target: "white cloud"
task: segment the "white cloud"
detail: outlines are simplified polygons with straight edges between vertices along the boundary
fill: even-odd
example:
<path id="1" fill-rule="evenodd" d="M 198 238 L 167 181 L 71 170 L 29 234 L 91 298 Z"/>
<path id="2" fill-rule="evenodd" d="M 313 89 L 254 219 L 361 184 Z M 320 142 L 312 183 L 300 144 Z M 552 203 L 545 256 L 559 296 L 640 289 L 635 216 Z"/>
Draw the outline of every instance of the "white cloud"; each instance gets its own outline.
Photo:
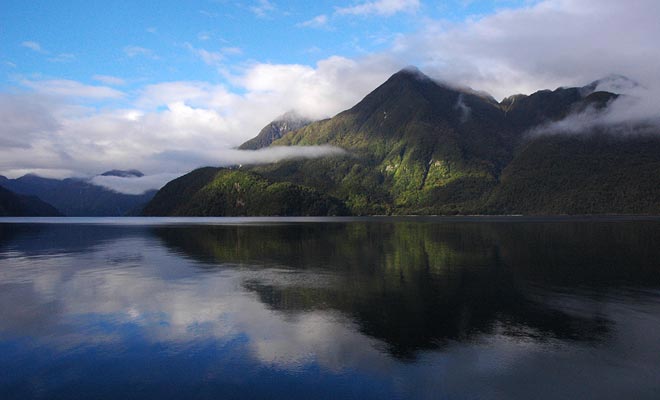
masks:
<path id="1" fill-rule="evenodd" d="M 518 93 L 529 93 L 542 89 L 563 86 L 580 86 L 613 73 L 625 75 L 641 83 L 641 87 L 629 91 L 630 97 L 623 97 L 613 103 L 608 113 L 599 113 L 596 120 L 593 115 L 582 115 L 563 124 L 586 128 L 588 124 L 605 125 L 631 123 L 657 123 L 660 112 L 660 79 L 655 66 L 660 64 L 660 55 L 655 38 L 660 37 L 660 3 L 653 0 L 637 0 L 634 8 L 617 0 L 547 0 L 519 9 L 503 10 L 491 15 L 456 24 L 432 20 L 417 34 L 399 36 L 392 50 L 395 57 L 413 61 L 420 65 L 424 71 L 441 80 L 484 90 L 499 98 Z"/>
<path id="2" fill-rule="evenodd" d="M 242 54 L 242 50 L 237 47 L 223 47 L 218 51 L 212 51 L 202 48 L 195 48 L 192 44 L 188 43 L 184 43 L 184 47 L 197 57 L 201 59 L 205 64 L 212 66 L 220 66 L 227 56 L 237 55 Z"/>
<path id="3" fill-rule="evenodd" d="M 419 0 L 377 0 L 375 1 L 367 1 L 353 6 L 336 8 L 336 13 L 340 15 L 371 15 L 390 16 L 402 12 L 414 12 L 418 10 L 420 6 Z"/>
<path id="4" fill-rule="evenodd" d="M 182 174 L 200 166 L 215 165 L 247 164 L 258 160 L 273 161 L 292 156 L 317 156 L 311 152 L 320 151 L 320 155 L 331 153 L 324 149 L 278 149 L 271 152 L 245 153 L 230 150 L 256 135 L 261 128 L 278 116 L 292 109 L 315 118 L 327 117 L 353 105 L 400 66 L 387 57 L 375 56 L 358 60 L 334 57 L 322 61 L 315 67 L 298 65 L 250 64 L 239 74 L 228 77 L 233 84 L 244 89 L 244 94 L 233 93 L 226 86 L 201 82 L 166 82 L 147 86 L 135 92 L 125 93 L 103 86 L 92 86 L 65 80 L 24 82 L 35 92 L 25 93 L 23 101 L 17 102 L 13 95 L 0 94 L 1 100 L 13 106 L 3 109 L 15 118 L 13 123 L 0 127 L 0 141 L 13 145 L 0 147 L 0 173 L 35 170 L 57 172 L 67 170 L 79 175 L 90 176 L 105 170 L 135 168 L 149 175 L 164 173 Z M 93 100 L 119 97 L 129 106 L 122 109 L 87 107 L 79 106 L 80 96 Z"/>
<path id="5" fill-rule="evenodd" d="M 42 96 L 11 94 L 5 94 L 0 96 L 0 138 L 0 148 L 10 151 L 10 149 L 20 148 L 29 149 L 34 141 L 40 140 L 43 136 L 50 132 L 57 130 L 60 126 L 60 122 L 55 118 L 53 114 L 60 105 Z"/>
<path id="6" fill-rule="evenodd" d="M 613 73 L 625 74 L 646 84 L 658 80 L 655 65 L 660 65 L 660 57 L 655 38 L 660 36 L 660 3 L 653 0 L 637 0 L 634 7 L 616 0 L 547 0 L 534 5 L 519 9 L 503 10 L 491 15 L 457 24 L 440 21 L 427 22 L 420 32 L 412 35 L 400 35 L 392 50 L 397 57 L 409 60 L 436 77 L 488 91 L 499 98 L 519 92 L 528 93 L 536 90 L 564 85 L 581 85 Z"/>
<path id="7" fill-rule="evenodd" d="M 216 52 L 205 50 L 207 49 L 193 47 L 190 43 L 185 43 L 184 46 L 196 56 L 200 58 L 205 64 L 210 65 L 216 66 L 221 64 L 222 60 L 224 59 L 224 55 L 220 52 Z"/>
<path id="8" fill-rule="evenodd" d="M 225 149 L 219 150 L 213 154 L 209 154 L 209 165 L 221 167 L 226 166 L 267 164 L 290 159 L 309 159 L 333 156 L 342 156 L 348 154 L 345 150 L 332 146 L 278 146 L 274 147 L 256 150 L 247 150 Z M 181 173 L 158 173 L 139 177 L 129 177 L 107 176 L 98 175 L 91 178 L 90 183 L 105 187 L 118 192 L 129 194 L 141 194 L 148 190 L 159 189 L 167 183 L 181 175 Z M 169 154 L 169 159 L 176 154 Z"/>
<path id="9" fill-rule="evenodd" d="M 126 84 L 126 81 L 123 79 L 118 77 L 107 75 L 101 75 L 97 74 L 92 76 L 92 79 L 108 85 L 117 86 L 121 86 Z"/>
<path id="10" fill-rule="evenodd" d="M 143 47 L 130 45 L 123 48 L 123 52 L 129 57 L 133 58 L 134 57 L 140 56 L 152 59 L 160 59 L 153 50 Z"/>
<path id="11" fill-rule="evenodd" d="M 239 55 L 243 53 L 242 49 L 239 47 L 223 47 L 221 50 L 222 53 L 226 55 Z"/>
<path id="12" fill-rule="evenodd" d="M 258 0 L 254 5 L 250 7 L 250 10 L 258 17 L 262 18 L 266 17 L 270 13 L 275 10 L 275 5 L 271 1 L 267 0 Z"/>
<path id="13" fill-rule="evenodd" d="M 147 175 L 140 177 L 129 177 L 107 176 L 98 175 L 92 178 L 89 182 L 95 185 L 104 187 L 121 193 L 130 194 L 141 194 L 152 189 L 159 189 L 168 182 L 178 177 L 180 174 L 168 173 L 161 173 L 159 174 Z"/>
<path id="14" fill-rule="evenodd" d="M 38 42 L 32 41 L 25 41 L 21 43 L 21 46 L 25 47 L 39 53 L 47 53 L 41 46 Z"/>
<path id="15" fill-rule="evenodd" d="M 328 22 L 328 18 L 327 15 L 323 14 L 315 17 L 311 19 L 298 24 L 299 27 L 317 28 L 321 28 L 326 27 Z"/>
<path id="16" fill-rule="evenodd" d="M 294 109 L 309 117 L 320 118 L 330 116 L 353 105 L 403 65 L 386 55 L 378 55 L 356 60 L 340 57 L 331 57 L 318 62 L 315 68 L 303 65 L 287 64 L 256 64 L 247 69 L 241 76 L 235 77 L 234 82 L 248 90 L 248 97 L 256 102 L 270 104 L 280 111 L 278 115 L 290 109 Z"/>
<path id="17" fill-rule="evenodd" d="M 346 151 L 340 148 L 332 146 L 276 146 L 257 150 L 236 150 L 232 149 L 223 151 L 218 154 L 218 166 L 261 164 L 275 163 L 283 160 L 301 158 L 305 159 L 318 158 L 330 156 L 338 156 L 347 155 Z"/>
<path id="18" fill-rule="evenodd" d="M 76 57 L 74 54 L 68 53 L 60 53 L 53 57 L 48 57 L 48 61 L 52 62 L 61 63 L 66 63 L 70 62 L 75 61 Z"/>
<path id="19" fill-rule="evenodd" d="M 122 92 L 112 88 L 104 86 L 98 86 L 86 85 L 76 81 L 60 79 L 61 80 L 46 80 L 36 81 L 26 80 L 22 81 L 23 84 L 41 93 L 50 95 L 68 97 L 76 97 L 92 99 L 97 99 L 120 98 L 124 96 Z"/>

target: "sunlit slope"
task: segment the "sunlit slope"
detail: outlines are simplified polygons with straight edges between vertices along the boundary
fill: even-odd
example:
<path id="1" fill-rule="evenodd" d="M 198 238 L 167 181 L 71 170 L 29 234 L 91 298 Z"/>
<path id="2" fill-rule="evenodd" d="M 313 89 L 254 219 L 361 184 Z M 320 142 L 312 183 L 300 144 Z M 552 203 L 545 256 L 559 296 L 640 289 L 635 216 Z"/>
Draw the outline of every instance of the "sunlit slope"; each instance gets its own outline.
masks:
<path id="1" fill-rule="evenodd" d="M 514 140 L 514 132 L 507 128 L 504 113 L 492 98 L 440 85 L 415 70 L 403 70 L 393 76 L 354 107 L 328 120 L 320 121 L 285 136 L 272 145 L 309 145 L 330 144 L 347 149 L 353 156 L 342 158 L 296 161 L 255 168 L 255 171 L 273 180 L 289 180 L 317 187 L 344 200 L 355 213 L 362 214 L 421 211 L 426 208 L 435 207 L 444 212 L 472 207 L 471 203 L 486 193 L 496 184 L 498 174 L 509 160 Z"/>
<path id="2" fill-rule="evenodd" d="M 144 215 L 155 216 L 230 216 L 275 215 L 285 216 L 294 215 L 346 215 L 348 211 L 341 201 L 326 195 L 314 189 L 286 182 L 270 182 L 255 173 L 234 169 L 210 168 L 197 169 L 169 183 L 160 190 L 144 210 Z"/>

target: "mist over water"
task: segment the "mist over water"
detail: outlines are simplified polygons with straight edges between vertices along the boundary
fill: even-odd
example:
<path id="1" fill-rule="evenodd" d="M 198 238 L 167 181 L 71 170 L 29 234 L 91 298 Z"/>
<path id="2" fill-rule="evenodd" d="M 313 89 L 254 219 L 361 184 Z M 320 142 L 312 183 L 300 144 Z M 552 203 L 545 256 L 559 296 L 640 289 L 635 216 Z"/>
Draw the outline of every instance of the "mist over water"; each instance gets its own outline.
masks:
<path id="1" fill-rule="evenodd" d="M 539 220 L 434 218 L 236 219 L 136 220 L 129 226 L 120 220 L 85 219 L 75 223 L 0 223 L 0 375 L 0 398 L 323 398 L 657 398 L 660 393 L 660 273 L 660 219 Z"/>

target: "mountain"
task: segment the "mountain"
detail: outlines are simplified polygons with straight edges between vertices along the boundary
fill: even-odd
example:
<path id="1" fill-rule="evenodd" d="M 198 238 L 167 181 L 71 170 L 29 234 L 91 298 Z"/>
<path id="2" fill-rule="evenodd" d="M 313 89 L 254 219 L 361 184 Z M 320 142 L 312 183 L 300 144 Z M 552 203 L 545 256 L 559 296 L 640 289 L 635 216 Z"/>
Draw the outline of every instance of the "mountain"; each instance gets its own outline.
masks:
<path id="1" fill-rule="evenodd" d="M 330 119 L 313 123 L 278 140 L 272 145 L 333 145 L 348 149 L 355 156 L 342 158 L 292 161 L 255 168 L 255 171 L 274 181 L 291 181 L 320 189 L 345 201 L 354 214 L 416 213 L 429 205 L 443 203 L 449 212 L 457 204 L 469 202 L 480 197 L 496 184 L 499 172 L 508 163 L 516 134 L 506 126 L 504 114 L 492 98 L 437 83 L 416 70 L 406 69 L 394 75 L 352 108 Z"/>
<path id="2" fill-rule="evenodd" d="M 581 135 L 557 135 L 540 137 L 525 143 L 518 152 L 515 158 L 503 171 L 498 185 L 489 198 L 485 209 L 494 213 L 511 214 L 660 214 L 660 136 L 641 135 L 634 137 L 621 137 L 605 134 L 592 133 Z"/>
<path id="3" fill-rule="evenodd" d="M 139 195 L 132 195 L 119 193 L 103 187 L 91 184 L 87 180 L 80 178 L 69 178 L 61 180 L 41 177 L 29 174 L 16 179 L 0 178 L 0 186 L 21 195 L 35 196 L 53 206 L 62 214 L 68 216 L 112 216 L 135 215 L 140 213 L 142 208 L 154 195 L 157 191 L 149 191 Z M 118 174 L 126 171 L 109 171 L 104 174 Z M 138 176 L 139 171 L 133 171 L 130 176 Z"/>
<path id="4" fill-rule="evenodd" d="M 407 68 L 395 74 L 353 107 L 329 119 L 314 122 L 274 140 L 269 146 L 310 145 L 332 145 L 347 149 L 350 155 L 304 160 L 290 160 L 268 165 L 245 167 L 240 172 L 253 174 L 269 184 L 288 183 L 315 190 L 343 202 L 350 212 L 357 215 L 390 214 L 506 214 L 657 213 L 660 196 L 660 136 L 629 135 L 618 139 L 612 133 L 591 131 L 569 136 L 531 134 L 534 127 L 543 126 L 589 108 L 601 111 L 618 96 L 614 93 L 599 91 L 600 85 L 539 91 L 530 95 L 516 95 L 498 102 L 488 95 L 434 81 L 415 69 Z M 202 187 L 219 178 L 214 175 L 195 183 Z M 168 202 L 167 196 L 159 194 L 153 201 Z M 185 182 L 180 182 L 179 192 L 187 191 Z"/>
<path id="5" fill-rule="evenodd" d="M 289 111 L 264 127 L 256 137 L 251 139 L 239 146 L 239 149 L 244 150 L 257 150 L 268 146 L 274 141 L 280 138 L 286 134 L 301 128 L 311 123 L 313 121 L 304 117 L 303 117 L 294 111 Z"/>
<path id="6" fill-rule="evenodd" d="M 60 216 L 61 214 L 52 206 L 44 202 L 33 196 L 22 196 L 12 192 L 0 186 L 0 216 Z"/>
<path id="7" fill-rule="evenodd" d="M 231 216 L 256 215 L 304 216 L 333 215 L 348 215 L 348 211 L 341 201 L 321 193 L 314 189 L 286 182 L 272 183 L 254 173 L 236 169 L 214 168 L 207 167 L 196 170 L 172 181 L 162 188 L 145 208 L 142 214 L 148 216 L 179 215 L 212 216 L 216 215 Z"/>

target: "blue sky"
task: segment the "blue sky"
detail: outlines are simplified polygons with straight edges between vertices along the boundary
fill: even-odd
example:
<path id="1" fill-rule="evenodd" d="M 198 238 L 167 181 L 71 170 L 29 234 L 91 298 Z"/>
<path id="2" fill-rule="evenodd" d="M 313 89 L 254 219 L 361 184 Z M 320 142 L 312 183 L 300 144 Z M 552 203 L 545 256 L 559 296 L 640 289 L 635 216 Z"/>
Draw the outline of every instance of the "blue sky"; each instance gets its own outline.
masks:
<path id="1" fill-rule="evenodd" d="M 492 13 L 495 9 L 525 4 L 521 1 L 471 1 L 461 0 L 421 3 L 391 14 L 341 14 L 339 10 L 365 3 L 350 1 L 339 2 L 321 1 L 233 1 L 229 0 L 175 1 L 24 1 L 4 1 L 0 21 L 2 28 L 2 78 L 5 86 L 14 86 L 22 77 L 63 78 L 93 84 L 95 76 L 104 75 L 121 78 L 134 87 L 153 82 L 179 80 L 198 80 L 228 83 L 221 72 L 253 62 L 314 65 L 317 61 L 334 55 L 357 57 L 387 48 L 394 36 L 416 31 L 425 19 L 444 19 L 448 21 L 460 21 L 470 17 Z M 322 24 L 310 22 L 319 17 Z M 199 54 L 208 51 L 206 60 Z"/>
<path id="2" fill-rule="evenodd" d="M 272 161 L 295 154 L 323 155 L 322 149 L 289 149 L 287 154 L 243 153 L 233 150 L 275 118 L 291 109 L 314 119 L 329 117 L 351 107 L 400 68 L 413 64 L 434 79 L 491 93 L 496 98 L 561 86 L 582 85 L 612 73 L 625 75 L 641 83 L 647 92 L 637 95 L 641 102 L 615 118 L 660 116 L 660 78 L 657 73 L 660 57 L 657 39 L 660 35 L 660 3 L 656 0 L 449 0 L 355 0 L 337 1 L 232 0 L 160 1 L 3 0 L 0 10 L 0 175 L 16 177 L 30 172 L 52 177 L 91 176 L 110 169 L 139 169 L 147 174 L 142 183 L 131 182 L 131 188 L 157 188 L 168 180 L 199 166 Z"/>

